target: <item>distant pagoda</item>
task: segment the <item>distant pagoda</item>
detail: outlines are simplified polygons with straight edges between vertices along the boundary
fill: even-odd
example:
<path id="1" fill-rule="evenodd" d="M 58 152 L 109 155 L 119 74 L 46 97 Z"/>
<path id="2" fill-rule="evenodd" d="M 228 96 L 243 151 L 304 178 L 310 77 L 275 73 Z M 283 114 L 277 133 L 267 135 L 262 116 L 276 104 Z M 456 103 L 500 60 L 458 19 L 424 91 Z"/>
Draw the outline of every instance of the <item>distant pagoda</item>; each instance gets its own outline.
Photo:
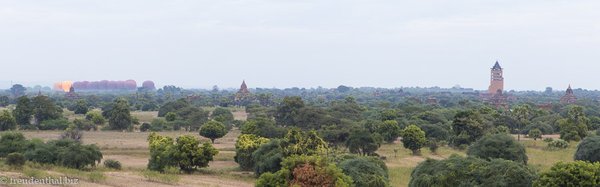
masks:
<path id="1" fill-rule="evenodd" d="M 572 104 L 576 102 L 577 100 L 576 95 L 575 97 L 574 93 L 572 89 L 570 84 L 566 91 L 566 93 L 565 95 L 561 97 L 560 102 L 562 104 Z"/>
<path id="2" fill-rule="evenodd" d="M 235 96 L 234 101 L 239 104 L 240 103 L 245 100 L 249 99 L 250 93 L 244 80 L 241 85 L 239 90 L 238 91 Z"/>
<path id="3" fill-rule="evenodd" d="M 75 91 L 75 89 L 72 85 L 69 90 L 69 92 L 65 93 L 65 97 L 73 100 L 74 99 L 78 99 L 79 97 L 79 96 Z"/>

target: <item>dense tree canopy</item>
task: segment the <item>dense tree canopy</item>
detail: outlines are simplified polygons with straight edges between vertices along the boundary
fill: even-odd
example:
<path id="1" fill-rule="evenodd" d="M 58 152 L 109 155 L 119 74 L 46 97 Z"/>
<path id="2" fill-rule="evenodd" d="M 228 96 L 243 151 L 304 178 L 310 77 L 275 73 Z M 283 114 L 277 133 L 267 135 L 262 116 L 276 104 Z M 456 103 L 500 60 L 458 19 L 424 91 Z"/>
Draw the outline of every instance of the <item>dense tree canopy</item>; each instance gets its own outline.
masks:
<path id="1" fill-rule="evenodd" d="M 467 153 L 469 156 L 473 156 L 488 160 L 500 158 L 526 164 L 528 160 L 528 158 L 525 151 L 525 147 L 516 141 L 515 141 L 513 137 L 509 135 L 501 133 L 502 134 L 495 134 L 486 136 L 478 140 L 469 147 Z"/>

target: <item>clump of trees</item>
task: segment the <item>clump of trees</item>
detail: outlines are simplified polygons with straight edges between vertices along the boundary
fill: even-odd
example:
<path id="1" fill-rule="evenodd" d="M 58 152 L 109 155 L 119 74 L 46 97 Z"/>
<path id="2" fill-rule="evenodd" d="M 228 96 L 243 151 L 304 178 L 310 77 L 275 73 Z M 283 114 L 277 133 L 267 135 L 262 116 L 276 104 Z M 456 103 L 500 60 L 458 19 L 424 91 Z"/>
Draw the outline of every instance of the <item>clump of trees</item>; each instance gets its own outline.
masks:
<path id="1" fill-rule="evenodd" d="M 286 158 L 282 161 L 282 169 L 274 173 L 264 173 L 257 179 L 256 184 L 257 187 L 279 186 L 349 186 L 353 184 L 352 178 L 344 174 L 342 170 L 338 168 L 335 164 L 329 162 L 325 159 L 318 156 L 295 155 Z"/>
<path id="2" fill-rule="evenodd" d="M 8 132 L 2 134 L 0 138 L 0 157 L 4 157 L 16 153 L 24 155 L 25 159 L 29 161 L 46 164 L 54 164 L 77 169 L 82 169 L 86 167 L 93 167 L 100 163 L 102 158 L 102 154 L 97 146 L 93 145 L 85 145 L 71 139 L 66 139 L 52 140 L 45 143 L 40 140 L 26 140 L 24 136 L 20 133 L 14 132 Z"/>
<path id="3" fill-rule="evenodd" d="M 235 146 L 236 150 L 236 154 L 234 157 L 235 162 L 237 162 L 242 170 L 252 170 L 254 167 L 254 161 L 252 157 L 253 152 L 257 150 L 260 146 L 269 142 L 269 139 L 261 137 L 251 134 L 243 134 L 238 137 Z"/>
<path id="4" fill-rule="evenodd" d="M 454 155 L 449 158 L 444 160 L 437 160 L 429 159 L 421 163 L 413 170 L 409 184 L 410 187 L 427 186 L 531 186 L 533 182 L 537 177 L 535 171 L 522 164 L 516 162 L 500 159 L 485 160 L 472 157 L 463 157 Z"/>

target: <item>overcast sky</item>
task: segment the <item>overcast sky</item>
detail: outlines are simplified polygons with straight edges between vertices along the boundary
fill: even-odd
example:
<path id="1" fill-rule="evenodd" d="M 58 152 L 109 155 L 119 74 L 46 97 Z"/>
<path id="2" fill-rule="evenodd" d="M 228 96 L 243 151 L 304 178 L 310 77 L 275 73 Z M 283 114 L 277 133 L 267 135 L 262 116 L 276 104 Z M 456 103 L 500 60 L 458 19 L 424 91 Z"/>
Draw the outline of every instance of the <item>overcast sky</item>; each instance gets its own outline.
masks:
<path id="1" fill-rule="evenodd" d="M 490 68 L 497 59 L 505 70 L 505 90 L 542 90 L 547 86 L 563 90 L 571 83 L 575 88 L 600 89 L 600 5 L 600 1 L 532 0 L 427 0 L 411 1 L 389 0 L 126 0 L 1 0 L 0 8 L 0 88 L 8 88 L 11 82 L 32 86 L 36 84 L 47 86 L 62 80 L 119 80 L 134 79 L 140 84 L 145 80 L 153 80 L 159 86 L 172 84 L 187 88 L 236 87 L 245 79 L 250 87 L 335 87 L 339 85 L 384 87 L 419 86 L 451 87 L 457 85 L 484 90 L 488 87 Z"/>

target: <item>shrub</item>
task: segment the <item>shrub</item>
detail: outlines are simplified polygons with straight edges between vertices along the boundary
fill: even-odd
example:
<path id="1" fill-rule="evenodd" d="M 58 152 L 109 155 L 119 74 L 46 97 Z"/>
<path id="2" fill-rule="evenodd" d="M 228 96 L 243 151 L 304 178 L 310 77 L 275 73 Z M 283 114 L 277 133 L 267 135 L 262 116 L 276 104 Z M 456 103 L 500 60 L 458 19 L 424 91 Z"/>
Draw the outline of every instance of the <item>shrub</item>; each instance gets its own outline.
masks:
<path id="1" fill-rule="evenodd" d="M 537 177 L 536 173 L 525 165 L 516 162 L 500 159 L 494 159 L 489 161 L 473 157 L 462 157 L 455 155 L 451 155 L 448 159 L 442 160 L 437 160 L 429 159 L 421 163 L 412 171 L 409 187 L 432 186 L 531 186 L 533 181 Z"/>
<path id="2" fill-rule="evenodd" d="M 260 137 L 252 134 L 243 134 L 238 137 L 235 146 L 236 150 L 236 154 L 234 157 L 235 162 L 237 162 L 242 170 L 250 170 L 254 168 L 254 163 L 252 159 L 252 153 L 257 149 L 263 144 L 269 142 L 269 139 Z"/>
<path id="3" fill-rule="evenodd" d="M 89 121 L 90 121 L 96 125 L 103 125 L 106 121 L 106 120 L 102 115 L 101 113 L 93 111 L 89 111 L 91 112 L 87 112 L 86 115 L 85 119 Z"/>
<path id="4" fill-rule="evenodd" d="M 219 152 L 210 144 L 205 142 L 201 147 L 199 140 L 192 136 L 186 135 L 178 137 L 176 141 L 169 137 L 159 135 L 153 132 L 148 138 L 150 150 L 150 157 L 148 165 L 148 169 L 156 171 L 163 171 L 169 167 L 177 167 L 186 172 L 190 172 L 200 167 L 207 167 L 209 162 L 213 160 L 213 156 Z"/>
<path id="5" fill-rule="evenodd" d="M 385 165 L 382 161 L 375 157 L 358 157 L 356 158 L 348 159 L 341 162 L 338 166 L 342 169 L 343 173 L 349 176 L 353 179 L 355 186 L 383 187 L 389 186 L 388 172 Z"/>
<path id="6" fill-rule="evenodd" d="M 76 119 L 73 122 L 75 128 L 82 130 L 90 131 L 91 130 L 97 130 L 97 128 L 95 124 L 88 120 Z"/>
<path id="7" fill-rule="evenodd" d="M 28 144 L 27 140 L 25 138 L 22 133 L 14 132 L 6 132 L 2 134 L 1 133 L 0 142 L 0 157 L 4 157 L 11 153 L 18 152 L 16 153 L 21 153 L 25 152 L 27 144 Z"/>
<path id="8" fill-rule="evenodd" d="M 74 128 L 69 128 L 61 134 L 60 138 L 63 139 L 69 139 L 79 142 L 83 141 L 82 140 L 83 134 L 84 133 L 79 130 Z"/>
<path id="9" fill-rule="evenodd" d="M 560 162 L 551 167 L 550 171 L 545 172 L 540 175 L 539 179 L 534 182 L 534 186 L 538 187 L 547 186 L 598 186 L 600 183 L 600 163 L 591 163 L 583 161 L 576 161 L 574 162 L 566 163 Z"/>
<path id="10" fill-rule="evenodd" d="M 8 110 L 4 110 L 0 115 L 0 131 L 12 130 L 16 129 L 17 124 L 16 120 L 13 116 Z"/>
<path id="11" fill-rule="evenodd" d="M 167 129 L 167 121 L 166 121 L 163 119 L 154 119 L 151 123 L 151 125 L 149 130 L 153 132 L 159 132 Z"/>
<path id="12" fill-rule="evenodd" d="M 269 172 L 274 173 L 281 169 L 281 163 L 283 159 L 284 155 L 283 149 L 280 147 L 281 141 L 277 139 L 273 139 L 269 141 L 269 142 L 258 147 L 258 149 L 252 153 L 252 158 L 254 165 L 254 172 L 257 177 L 264 173 Z"/>
<path id="13" fill-rule="evenodd" d="M 557 139 L 548 143 L 547 147 L 548 148 L 546 149 L 553 150 L 565 149 L 569 147 L 569 143 L 566 141 L 561 139 Z"/>
<path id="14" fill-rule="evenodd" d="M 269 173 L 265 173 L 257 180 L 256 185 L 257 187 L 266 186 L 350 186 L 353 182 L 351 178 L 343 173 L 341 169 L 337 168 L 334 164 L 328 162 L 324 159 L 318 156 L 294 155 L 284 159 L 282 163 L 282 169 L 273 174 Z"/>
<path id="15" fill-rule="evenodd" d="M 168 122 L 175 121 L 177 118 L 177 114 L 174 112 L 168 112 L 165 116 L 166 121 L 170 121 Z"/>
<path id="16" fill-rule="evenodd" d="M 600 161 L 600 136 L 592 136 L 590 137 L 586 137 L 582 142 L 581 141 L 577 147 L 577 150 L 574 156 L 574 160 L 579 160 L 591 162 L 596 162 Z"/>
<path id="17" fill-rule="evenodd" d="M 70 123 L 67 119 L 63 118 L 59 119 L 57 119 L 42 121 L 38 128 L 41 130 L 64 130 L 69 127 Z"/>
<path id="18" fill-rule="evenodd" d="M 102 159 L 102 154 L 97 146 L 93 145 L 83 145 L 80 143 L 70 139 L 61 139 L 59 140 L 54 140 L 50 141 L 46 144 L 39 142 L 32 144 L 32 148 L 25 153 L 25 156 L 28 160 L 41 163 L 52 164 L 56 164 L 67 167 L 77 169 L 81 169 L 90 166 L 95 167 L 97 162 L 99 164 Z"/>
<path id="19" fill-rule="evenodd" d="M 143 123 L 140 127 L 140 131 L 143 132 L 144 132 L 148 131 L 151 127 L 152 126 L 148 123 Z"/>
<path id="20" fill-rule="evenodd" d="M 108 159 L 104 161 L 104 166 L 107 168 L 115 169 L 117 170 L 121 170 L 122 167 L 120 162 L 116 160 L 110 159 Z"/>
<path id="21" fill-rule="evenodd" d="M 525 152 L 525 147 L 516 141 L 514 139 L 512 136 L 505 134 L 494 134 L 492 135 L 485 136 L 479 140 L 469 147 L 467 153 L 469 156 L 473 156 L 488 160 L 499 158 L 510 160 L 526 164 L 528 159 L 528 158 Z"/>
<path id="22" fill-rule="evenodd" d="M 6 164 L 10 165 L 8 166 L 18 167 L 22 167 L 25 163 L 26 160 L 23 154 L 21 153 L 11 153 L 7 155 L 6 160 Z"/>
<path id="23" fill-rule="evenodd" d="M 208 122 L 202 126 L 199 132 L 200 136 L 202 136 L 210 139 L 213 144 L 215 139 L 223 137 L 227 132 L 224 124 L 220 122 L 216 121 L 210 121 Z"/>
<path id="24" fill-rule="evenodd" d="M 544 138 L 543 141 L 547 143 L 549 143 L 553 141 L 555 139 L 551 138 Z"/>

